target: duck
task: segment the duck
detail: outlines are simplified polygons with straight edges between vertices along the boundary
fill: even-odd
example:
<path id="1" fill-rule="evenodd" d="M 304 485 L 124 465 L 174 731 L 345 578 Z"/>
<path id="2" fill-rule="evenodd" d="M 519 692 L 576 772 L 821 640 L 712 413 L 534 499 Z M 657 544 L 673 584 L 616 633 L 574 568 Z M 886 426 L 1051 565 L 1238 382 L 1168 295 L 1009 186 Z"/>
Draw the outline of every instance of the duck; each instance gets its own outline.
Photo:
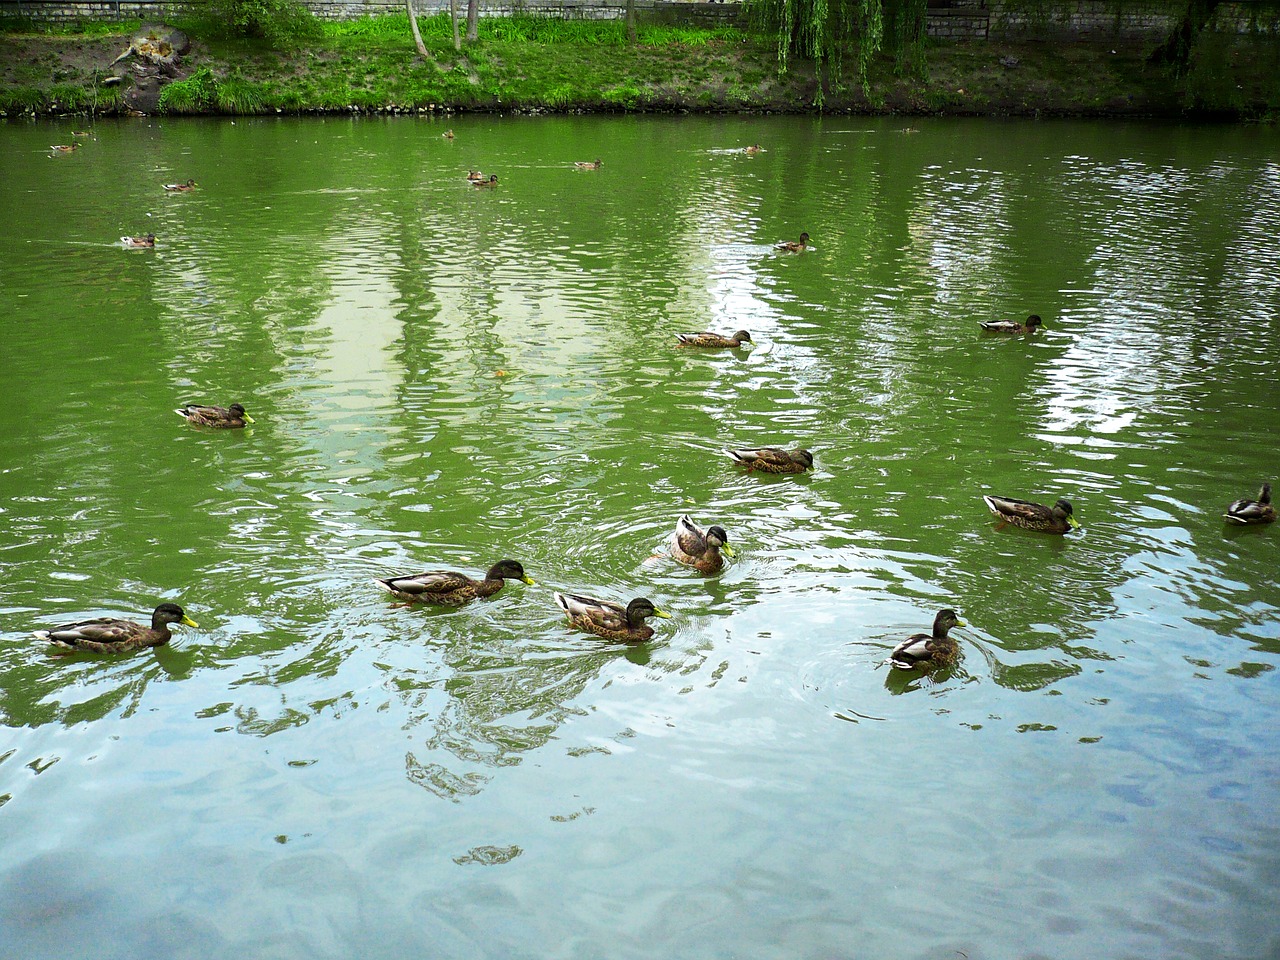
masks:
<path id="1" fill-rule="evenodd" d="M 164 184 L 163 189 L 168 192 L 187 192 L 191 191 L 197 186 L 197 182 L 190 178 L 184 183 Z"/>
<path id="2" fill-rule="evenodd" d="M 480 170 L 469 170 L 466 177 L 469 182 L 476 182 L 483 181 L 485 178 L 483 174 Z"/>
<path id="3" fill-rule="evenodd" d="M 953 665 L 960 655 L 959 643 L 949 636 L 949 631 L 955 626 L 965 626 L 953 609 L 948 608 L 939 611 L 934 620 L 931 634 L 921 633 L 913 635 L 896 645 L 891 652 L 887 661 L 889 665 L 897 669 L 929 671 Z"/>
<path id="4" fill-rule="evenodd" d="M 725 557 L 733 558 L 734 552 L 727 542 L 728 538 L 724 528 L 718 525 L 712 525 L 704 531 L 695 524 L 688 515 L 684 515 L 678 521 L 670 543 L 671 555 L 679 562 L 693 567 L 703 574 L 717 574 L 723 569 Z"/>
<path id="5" fill-rule="evenodd" d="M 755 470 L 775 474 L 798 474 L 813 468 L 814 460 L 811 452 L 801 447 L 788 451 L 773 447 L 765 447 L 754 449 L 725 449 L 725 453 L 739 464 L 747 467 L 748 473 Z"/>
<path id="6" fill-rule="evenodd" d="M 195 628 L 199 625 L 187 616 L 181 607 L 173 603 L 162 603 L 154 609 L 150 628 L 129 619 L 104 617 L 61 625 L 47 630 L 36 631 L 33 636 L 65 650 L 104 653 L 124 653 L 146 647 L 156 647 L 166 644 L 171 638 L 170 624 L 180 624 Z"/>
<path id="7" fill-rule="evenodd" d="M 807 249 L 810 238 L 808 232 L 802 232 L 799 237 L 799 241 L 786 241 L 776 244 L 776 249 L 787 252 L 801 252 Z"/>
<path id="8" fill-rule="evenodd" d="M 743 149 L 743 152 L 750 155 L 757 154 L 764 152 L 762 146 L 758 144 L 754 144 L 748 146 Z"/>
<path id="9" fill-rule="evenodd" d="M 473 579 L 463 573 L 447 570 L 435 570 L 412 575 L 400 575 L 387 578 L 375 578 L 376 583 L 399 600 L 407 604 L 419 602 L 439 605 L 456 606 L 478 598 L 487 598 L 499 592 L 504 587 L 506 579 L 515 579 L 532 586 L 536 582 L 527 575 L 519 561 L 504 559 L 493 565 L 482 580 Z"/>
<path id="10" fill-rule="evenodd" d="M 602 166 L 602 160 L 596 158 L 596 160 L 589 162 L 578 161 L 574 163 L 574 168 L 581 170 L 599 170 Z"/>
<path id="11" fill-rule="evenodd" d="M 453 140 L 455 137 L 454 133 L 451 128 L 442 133 L 442 138 Z"/>
<path id="12" fill-rule="evenodd" d="M 205 405 L 187 405 L 173 411 L 195 425 L 225 429 L 243 428 L 256 422 L 246 411 L 242 404 L 237 402 L 228 407 Z"/>
<path id="13" fill-rule="evenodd" d="M 1033 314 L 1027 318 L 1025 323 L 1004 320 L 998 321 L 979 321 L 980 325 L 984 331 L 1006 334 L 1026 334 L 1033 333 L 1044 325 L 1040 316 Z"/>
<path id="14" fill-rule="evenodd" d="M 120 241 L 125 247 L 146 248 L 150 248 L 154 247 L 156 238 L 154 233 L 150 233 L 142 236 L 121 236 Z"/>
<path id="15" fill-rule="evenodd" d="M 1009 524 L 1026 529 L 1056 534 L 1064 534 L 1071 529 L 1080 527 L 1079 522 L 1074 518 L 1072 505 L 1068 500 L 1060 498 L 1051 507 L 1019 499 L 984 495 L 983 499 L 988 508 L 1001 522 L 997 529 Z"/>
<path id="16" fill-rule="evenodd" d="M 477 187 L 493 187 L 498 183 L 498 179 L 497 175 L 492 174 L 486 179 L 479 179 L 470 181 Z"/>
<path id="17" fill-rule="evenodd" d="M 51 145 L 50 150 L 57 153 L 70 153 L 80 148 L 80 143 L 73 143 L 68 145 Z"/>
<path id="18" fill-rule="evenodd" d="M 82 138 L 87 138 L 92 135 L 90 131 L 74 131 L 70 132 L 73 137 Z"/>
<path id="19" fill-rule="evenodd" d="M 1270 523 L 1276 519 L 1276 513 L 1271 503 L 1271 483 L 1265 483 L 1261 486 L 1257 500 L 1239 499 L 1231 503 L 1223 517 L 1229 522 L 1242 525 Z"/>
<path id="20" fill-rule="evenodd" d="M 564 594 L 556 592 L 554 596 L 558 604 L 567 615 L 571 625 L 604 638 L 629 643 L 642 643 L 652 638 L 655 630 L 643 622 L 651 616 L 669 619 L 671 615 L 659 609 L 648 598 L 640 597 L 631 600 L 625 607 L 618 603 L 580 595 Z"/>
<path id="21" fill-rule="evenodd" d="M 677 334 L 677 338 L 681 347 L 721 348 L 738 348 L 744 343 L 753 343 L 750 333 L 745 330 L 739 330 L 731 336 L 727 336 L 713 332 L 705 331 L 694 333 Z"/>

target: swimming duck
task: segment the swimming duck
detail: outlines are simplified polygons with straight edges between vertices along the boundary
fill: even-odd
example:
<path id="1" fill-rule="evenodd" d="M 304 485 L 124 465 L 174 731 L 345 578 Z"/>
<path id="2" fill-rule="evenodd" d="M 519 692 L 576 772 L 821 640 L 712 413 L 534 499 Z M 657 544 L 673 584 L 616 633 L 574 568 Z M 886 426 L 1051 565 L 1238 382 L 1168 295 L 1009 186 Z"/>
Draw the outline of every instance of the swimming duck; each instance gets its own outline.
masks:
<path id="1" fill-rule="evenodd" d="M 79 138 L 87 138 L 91 136 L 91 131 L 72 131 L 72 136 Z"/>
<path id="2" fill-rule="evenodd" d="M 188 192 L 194 189 L 197 185 L 196 181 L 190 178 L 184 183 L 164 184 L 163 189 L 168 192 Z"/>
<path id="3" fill-rule="evenodd" d="M 1052 507 L 1018 499 L 984 495 L 983 499 L 989 509 L 1001 522 L 997 526 L 997 530 L 1009 523 L 1025 529 L 1057 534 L 1064 534 L 1073 528 L 1079 528 L 1080 524 L 1074 517 L 1072 504 L 1067 499 L 1058 499 Z"/>
<path id="4" fill-rule="evenodd" d="M 120 241 L 125 247 L 148 248 L 155 247 L 155 233 L 150 233 L 143 236 L 121 236 Z"/>
<path id="5" fill-rule="evenodd" d="M 247 414 L 242 404 L 234 403 L 229 407 L 205 405 L 189 405 L 175 409 L 175 413 L 194 424 L 208 427 L 229 429 L 242 428 L 255 422 L 253 418 Z"/>
<path id="6" fill-rule="evenodd" d="M 767 447 L 754 449 L 726 449 L 724 452 L 741 465 L 746 466 L 749 472 L 756 470 L 768 473 L 779 474 L 785 473 L 794 474 L 802 473 L 813 467 L 813 456 L 811 452 L 803 448 L 787 451 L 778 448 Z"/>
<path id="7" fill-rule="evenodd" d="M 738 348 L 744 343 L 753 343 L 750 333 L 745 330 L 739 330 L 730 337 L 717 333 L 706 331 L 684 334 L 676 334 L 681 347 L 725 348 Z"/>
<path id="8" fill-rule="evenodd" d="M 493 565 L 482 580 L 475 580 L 460 572 L 444 570 L 429 571 L 417 574 L 374 579 L 378 584 L 398 599 L 406 603 L 418 602 L 442 605 L 459 605 L 477 598 L 490 597 L 502 589 L 506 579 L 516 579 L 532 586 L 536 582 L 526 575 L 521 564 L 515 560 L 505 559 Z"/>
<path id="9" fill-rule="evenodd" d="M 640 643 L 650 639 L 655 631 L 643 622 L 650 616 L 670 619 L 670 615 L 660 610 L 648 599 L 641 597 L 633 599 L 624 607 L 618 603 L 584 596 L 555 593 L 555 599 L 567 615 L 572 625 L 604 638 L 629 643 Z"/>
<path id="10" fill-rule="evenodd" d="M 454 132 L 450 128 L 442 133 L 442 137 L 451 140 L 455 138 Z"/>
<path id="11" fill-rule="evenodd" d="M 35 632 L 34 636 L 66 650 L 106 653 L 123 653 L 146 647 L 154 647 L 166 644 L 173 636 L 167 625 L 177 623 L 195 628 L 198 624 L 186 616 L 182 608 L 174 603 L 162 603 L 154 609 L 150 628 L 131 620 L 105 617 L 67 624 Z"/>
<path id="12" fill-rule="evenodd" d="M 477 170 L 469 170 L 466 179 L 471 182 L 478 182 L 484 180 L 485 178 L 481 171 Z"/>
<path id="13" fill-rule="evenodd" d="M 70 153 L 80 148 L 81 145 L 77 143 L 73 143 L 68 145 L 51 145 L 49 150 L 59 153 Z"/>
<path id="14" fill-rule="evenodd" d="M 599 158 L 591 162 L 585 162 L 579 161 L 574 163 L 574 168 L 581 170 L 597 170 L 601 168 L 602 162 Z"/>
<path id="15" fill-rule="evenodd" d="M 478 179 L 470 181 L 477 187 L 494 187 L 498 182 L 498 176 L 492 174 L 486 179 Z"/>
<path id="16" fill-rule="evenodd" d="M 808 244 L 810 237 L 807 232 L 802 232 L 798 241 L 785 241 L 777 244 L 775 249 L 788 252 L 801 252 L 807 249 Z"/>
<path id="17" fill-rule="evenodd" d="M 753 144 L 744 148 L 743 152 L 747 154 L 757 154 L 763 152 L 763 148 L 758 144 Z"/>
<path id="18" fill-rule="evenodd" d="M 714 574 L 720 572 L 724 565 L 724 557 L 734 557 L 734 552 L 727 542 L 727 534 L 722 526 L 713 525 L 704 531 L 695 524 L 687 514 L 679 519 L 671 540 L 670 547 L 672 555 L 677 561 L 690 566 L 705 574 Z"/>
<path id="19" fill-rule="evenodd" d="M 1276 518 L 1276 513 L 1271 503 L 1271 483 L 1264 483 L 1260 490 L 1257 500 L 1241 499 L 1235 501 L 1230 504 L 1224 517 L 1229 522 L 1239 524 L 1259 524 L 1273 522 Z"/>
<path id="20" fill-rule="evenodd" d="M 895 646 L 891 652 L 887 661 L 892 667 L 907 670 L 914 669 L 927 671 L 950 666 L 958 659 L 960 651 L 958 642 L 949 636 L 949 632 L 953 627 L 966 625 L 957 616 L 955 611 L 948 608 L 938 612 L 933 623 L 931 634 L 920 633 L 913 635 Z"/>
<path id="21" fill-rule="evenodd" d="M 1040 328 L 1044 325 L 1041 317 L 1033 314 L 1028 317 L 1025 324 L 1012 321 L 978 321 L 984 331 L 1008 334 L 1017 334 L 1034 333 L 1036 329 Z"/>

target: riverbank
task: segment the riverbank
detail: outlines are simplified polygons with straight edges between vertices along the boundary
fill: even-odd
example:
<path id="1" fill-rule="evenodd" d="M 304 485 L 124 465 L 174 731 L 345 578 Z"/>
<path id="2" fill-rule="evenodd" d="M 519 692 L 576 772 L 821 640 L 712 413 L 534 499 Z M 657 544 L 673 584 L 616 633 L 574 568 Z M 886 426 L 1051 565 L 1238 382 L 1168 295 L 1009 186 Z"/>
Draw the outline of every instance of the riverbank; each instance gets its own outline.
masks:
<path id="1" fill-rule="evenodd" d="M 1189 75 L 1180 78 L 1147 63 L 1144 45 L 1015 42 L 934 43 L 926 48 L 922 71 L 901 77 L 886 57 L 873 65 L 866 89 L 852 79 L 819 81 L 811 65 L 795 62 L 786 76 L 778 76 L 773 43 L 735 30 L 644 30 L 638 44 L 626 44 L 619 25 L 600 24 L 580 41 L 543 42 L 496 37 L 496 25 L 486 23 L 480 42 L 453 51 L 446 17 L 422 18 L 430 60 L 414 51 L 404 16 L 368 20 L 369 29 L 331 29 L 289 51 L 243 41 L 206 39 L 189 27 L 193 47 L 183 58 L 175 80 L 148 95 L 146 81 L 127 60 L 112 66 L 140 25 L 124 23 L 117 32 L 47 34 L 0 32 L 0 116 L 127 113 L 208 114 L 489 111 L 494 112 L 847 112 L 868 114 L 1199 118 L 1237 120 L 1273 119 L 1280 114 L 1280 55 L 1274 42 L 1250 37 L 1215 37 L 1201 44 Z"/>

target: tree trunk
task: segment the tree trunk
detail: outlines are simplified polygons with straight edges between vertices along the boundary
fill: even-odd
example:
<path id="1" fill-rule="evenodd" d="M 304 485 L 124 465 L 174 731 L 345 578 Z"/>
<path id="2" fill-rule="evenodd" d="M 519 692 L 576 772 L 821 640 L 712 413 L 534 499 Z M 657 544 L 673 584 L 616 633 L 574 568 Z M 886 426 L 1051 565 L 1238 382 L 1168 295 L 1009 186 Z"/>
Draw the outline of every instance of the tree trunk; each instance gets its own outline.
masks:
<path id="1" fill-rule="evenodd" d="M 457 0 L 450 0 L 450 11 L 453 40 L 455 51 L 461 51 L 461 41 L 459 32 L 458 19 Z"/>
<path id="2" fill-rule="evenodd" d="M 1198 36 L 1211 19 L 1221 0 L 1188 0 L 1186 9 L 1181 20 L 1168 37 L 1148 58 L 1151 64 L 1172 65 L 1178 73 L 1184 72 L 1188 64 L 1191 53 Z"/>
<path id="3" fill-rule="evenodd" d="M 625 13 L 625 21 L 627 37 L 628 41 L 634 45 L 637 41 L 637 35 L 635 15 L 633 0 L 626 0 Z"/>
<path id="4" fill-rule="evenodd" d="M 466 39 L 469 43 L 478 41 L 478 0 L 468 0 L 467 6 L 466 29 Z"/>
<path id="5" fill-rule="evenodd" d="M 421 36 L 412 0 L 406 0 L 406 5 L 408 16 L 413 38 L 418 52 L 424 58 L 430 58 Z"/>

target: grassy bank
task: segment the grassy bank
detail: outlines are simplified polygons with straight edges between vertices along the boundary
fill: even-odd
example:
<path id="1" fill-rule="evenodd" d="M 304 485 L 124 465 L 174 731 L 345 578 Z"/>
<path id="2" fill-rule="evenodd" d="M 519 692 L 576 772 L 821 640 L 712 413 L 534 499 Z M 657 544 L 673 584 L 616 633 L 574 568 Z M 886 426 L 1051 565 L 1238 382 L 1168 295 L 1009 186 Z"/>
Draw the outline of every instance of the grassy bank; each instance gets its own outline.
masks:
<path id="1" fill-rule="evenodd" d="M 1208 117 L 1267 120 L 1280 114 L 1280 50 L 1273 40 L 1212 36 L 1199 43 L 1191 72 L 1182 78 L 1146 64 L 1147 49 L 1139 46 L 992 42 L 930 45 L 919 75 L 902 76 L 886 58 L 875 63 L 866 89 L 851 79 L 823 78 L 822 89 L 811 65 L 793 63 L 786 76 L 778 76 L 773 43 L 740 30 L 641 27 L 637 43 L 628 43 L 622 23 L 520 17 L 482 20 L 480 41 L 455 52 L 447 15 L 419 20 L 431 59 L 416 55 L 404 15 L 315 25 L 309 38 L 283 45 L 219 38 L 209 24 L 179 23 L 195 41 L 177 80 L 164 86 L 146 113 L 255 113 L 465 111 L 813 111 L 922 114 Z M 135 105 L 125 64 L 110 66 L 141 25 L 127 22 L 44 33 L 11 23 L 0 35 L 0 111 L 8 117 L 63 113 L 120 113 Z M 101 82 L 114 73 L 125 80 L 112 87 Z"/>

